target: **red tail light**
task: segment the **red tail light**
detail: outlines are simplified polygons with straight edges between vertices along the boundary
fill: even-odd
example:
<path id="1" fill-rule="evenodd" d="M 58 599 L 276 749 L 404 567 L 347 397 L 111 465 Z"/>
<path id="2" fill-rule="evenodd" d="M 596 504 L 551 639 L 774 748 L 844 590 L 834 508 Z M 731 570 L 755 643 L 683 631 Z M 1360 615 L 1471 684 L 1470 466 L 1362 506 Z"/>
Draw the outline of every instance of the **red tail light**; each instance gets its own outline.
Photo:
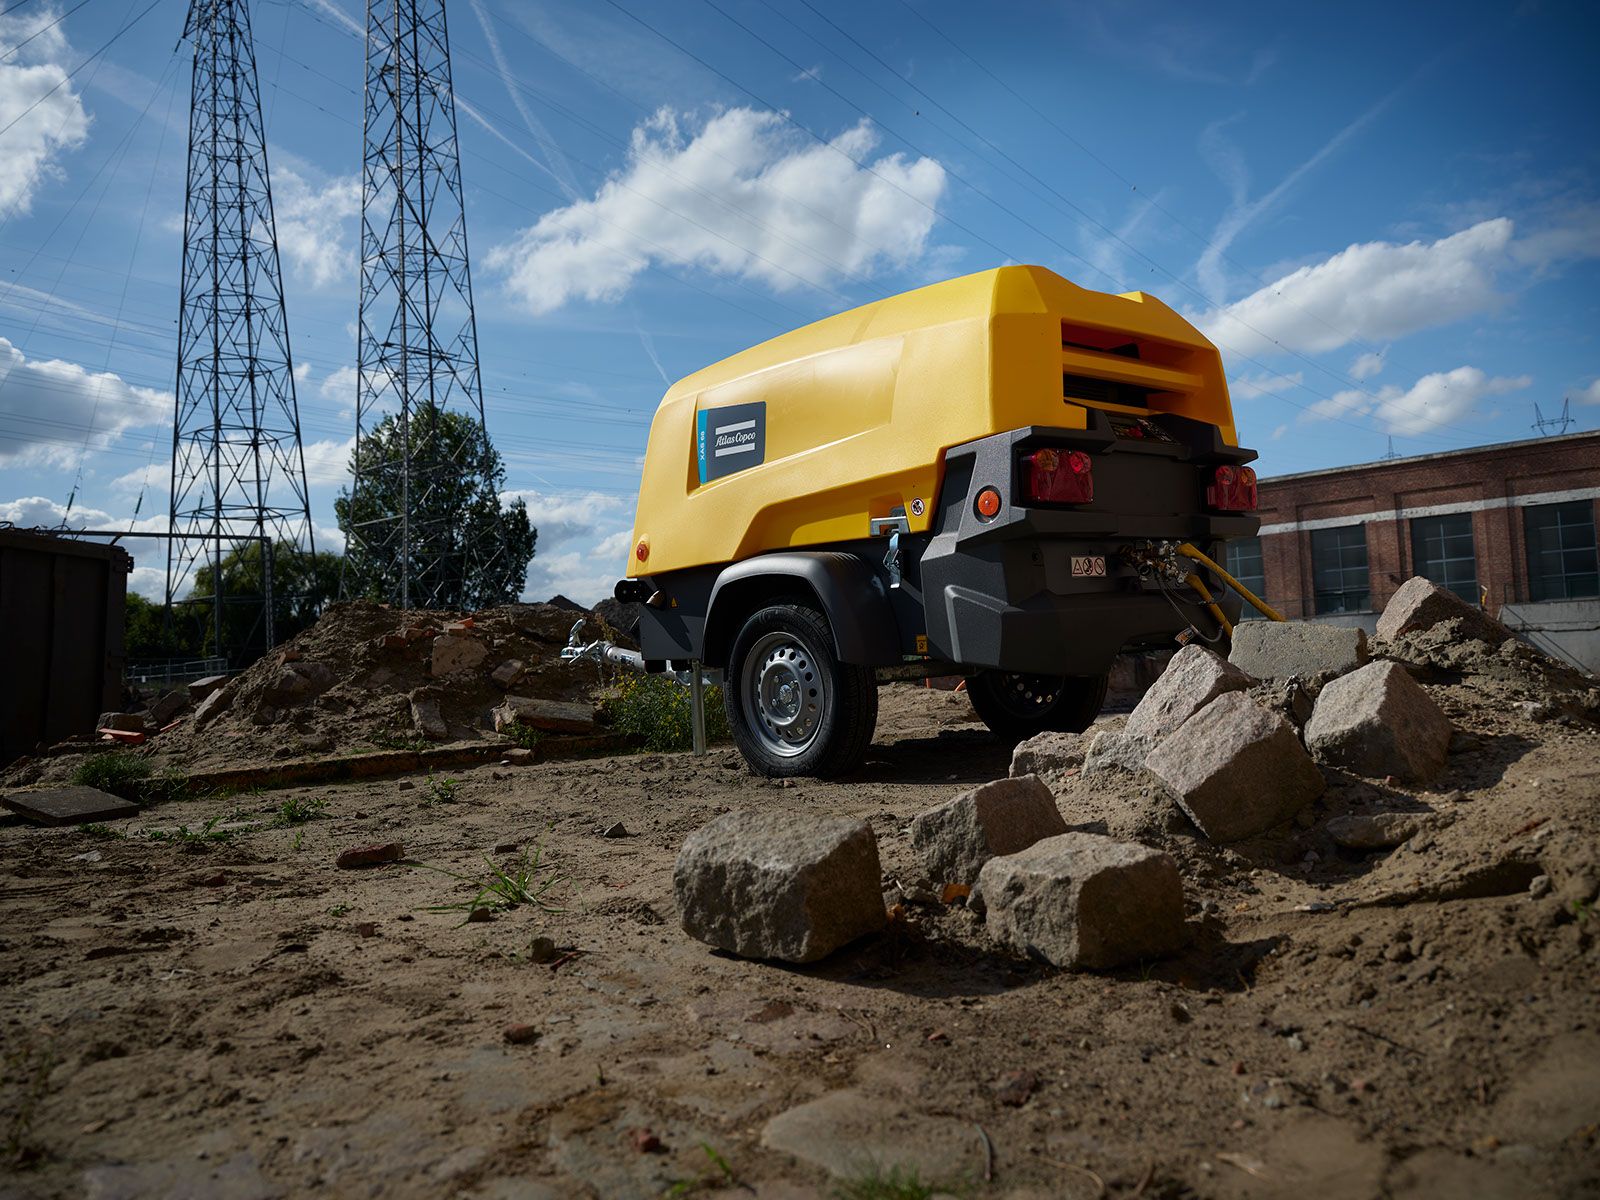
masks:
<path id="1" fill-rule="evenodd" d="M 1254 512 L 1258 506 L 1256 473 L 1248 466 L 1236 467 L 1224 465 L 1216 468 L 1213 483 L 1207 487 L 1207 502 L 1210 507 L 1223 511 L 1244 512 Z"/>
<path id="2" fill-rule="evenodd" d="M 1061 451 L 1045 447 L 1023 457 L 1025 493 L 1030 500 L 1037 502 L 1079 504 L 1091 503 L 1094 497 L 1092 461 L 1086 453 L 1077 450 Z"/>

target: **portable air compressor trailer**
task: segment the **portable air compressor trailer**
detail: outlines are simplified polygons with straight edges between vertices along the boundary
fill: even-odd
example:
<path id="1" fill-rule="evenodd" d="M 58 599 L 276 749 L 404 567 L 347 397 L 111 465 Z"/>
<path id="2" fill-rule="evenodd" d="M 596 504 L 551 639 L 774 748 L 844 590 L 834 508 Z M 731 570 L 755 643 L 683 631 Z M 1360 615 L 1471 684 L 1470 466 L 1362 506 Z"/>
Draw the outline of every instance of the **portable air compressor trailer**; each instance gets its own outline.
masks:
<path id="1" fill-rule="evenodd" d="M 644 605 L 639 637 L 646 670 L 722 671 L 729 726 L 753 771 L 772 776 L 836 774 L 860 762 L 875 728 L 879 680 L 962 673 L 979 716 L 1002 737 L 1085 728 L 1099 712 L 1113 658 L 1124 649 L 1169 645 L 1188 628 L 1212 637 L 1237 616 L 1238 600 L 1210 596 L 1222 541 L 1256 533 L 1254 452 L 1238 446 L 1221 359 L 1214 345 L 1170 308 L 1144 293 L 1113 295 L 1085 290 L 1041 267 L 1008 266 L 936 284 L 847 311 L 763 343 L 679 381 L 662 399 L 651 426 L 627 571 L 616 597 Z"/>

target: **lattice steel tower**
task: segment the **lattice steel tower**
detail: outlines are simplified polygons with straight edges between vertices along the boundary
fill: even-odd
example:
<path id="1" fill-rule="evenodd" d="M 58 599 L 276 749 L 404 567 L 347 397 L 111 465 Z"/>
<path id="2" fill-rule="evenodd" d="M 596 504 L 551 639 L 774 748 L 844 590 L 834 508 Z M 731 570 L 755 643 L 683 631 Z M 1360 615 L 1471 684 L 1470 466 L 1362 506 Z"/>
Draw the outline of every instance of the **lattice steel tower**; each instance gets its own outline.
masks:
<path id="1" fill-rule="evenodd" d="M 361 290 L 359 312 L 356 472 L 348 511 L 346 584 L 358 569 L 366 590 L 403 607 L 466 607 L 472 602 L 468 581 L 483 574 L 504 551 L 500 540 L 478 541 L 462 536 L 459 500 L 485 486 L 488 446 L 485 428 L 444 1 L 440 0 L 368 0 L 365 74 Z"/>
<path id="2" fill-rule="evenodd" d="M 309 577 L 274 555 L 274 547 L 286 543 L 294 557 L 314 550 L 304 463 L 248 8 L 244 0 L 192 0 L 183 35 L 194 44 L 169 531 L 180 536 L 169 543 L 166 595 L 170 607 L 205 564 L 212 574 L 211 617 L 217 650 L 239 665 L 274 643 L 274 612 L 304 596 L 273 595 L 277 579 Z M 236 592 L 222 586 L 223 559 L 235 549 L 245 557 L 259 555 L 259 566 L 235 572 Z"/>

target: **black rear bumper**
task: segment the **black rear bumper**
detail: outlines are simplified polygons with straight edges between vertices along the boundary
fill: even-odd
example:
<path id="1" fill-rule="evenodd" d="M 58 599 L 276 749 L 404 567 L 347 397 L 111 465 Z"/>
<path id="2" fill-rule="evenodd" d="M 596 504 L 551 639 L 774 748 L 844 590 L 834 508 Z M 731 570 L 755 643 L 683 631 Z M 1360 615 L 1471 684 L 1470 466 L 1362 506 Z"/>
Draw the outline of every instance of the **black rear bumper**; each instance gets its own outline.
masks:
<path id="1" fill-rule="evenodd" d="M 1121 555 L 1128 547 L 1148 541 L 1190 542 L 1216 557 L 1225 538 L 1254 536 L 1260 523 L 1254 515 L 1214 513 L 1204 509 L 1205 483 L 1217 464 L 1246 462 L 1254 453 L 1222 444 L 1213 428 L 1188 422 L 1174 428 L 1183 438 L 1157 444 L 1131 444 L 1113 437 L 1101 419 L 1088 430 L 1029 428 L 983 439 L 949 451 L 935 532 L 919 562 L 930 653 L 967 666 L 1056 675 L 1091 675 L 1106 672 L 1117 654 L 1128 647 L 1171 645 L 1173 636 L 1191 624 L 1208 636 L 1217 631 L 1217 620 L 1188 588 L 1146 579 Z M 1019 491 L 1017 466 L 1020 456 L 1038 445 L 1081 448 L 1093 456 L 1095 502 L 1070 508 L 1030 505 Z M 1006 500 L 999 513 L 986 521 L 975 512 L 972 499 L 985 485 L 997 487 Z M 1105 558 L 1105 576 L 1073 574 L 1073 558 Z M 1195 570 L 1215 594 L 1222 591 L 1220 580 L 1198 566 Z M 1231 621 L 1237 618 L 1238 602 L 1229 597 L 1219 602 Z"/>

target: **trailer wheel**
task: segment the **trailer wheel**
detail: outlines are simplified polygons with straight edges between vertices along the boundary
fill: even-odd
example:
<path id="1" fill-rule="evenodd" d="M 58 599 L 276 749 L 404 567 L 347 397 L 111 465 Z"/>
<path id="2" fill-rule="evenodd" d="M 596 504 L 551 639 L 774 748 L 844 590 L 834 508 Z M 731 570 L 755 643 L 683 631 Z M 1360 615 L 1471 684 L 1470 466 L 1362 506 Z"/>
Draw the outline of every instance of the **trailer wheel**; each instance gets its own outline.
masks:
<path id="1" fill-rule="evenodd" d="M 875 729 L 878 705 L 873 669 L 839 662 L 835 654 L 831 632 L 825 615 L 803 602 L 783 600 L 759 609 L 746 620 L 732 644 L 724 692 L 726 712 L 733 739 L 754 773 L 771 777 L 835 775 L 851 769 L 862 761 Z"/>
<path id="2" fill-rule="evenodd" d="M 968 691 L 975 710 L 992 732 L 1006 740 L 1019 741 L 1042 732 L 1080 732 L 1088 727 L 1099 713 L 1107 691 L 1108 675 L 1058 677 L 986 670 L 969 678 Z"/>

